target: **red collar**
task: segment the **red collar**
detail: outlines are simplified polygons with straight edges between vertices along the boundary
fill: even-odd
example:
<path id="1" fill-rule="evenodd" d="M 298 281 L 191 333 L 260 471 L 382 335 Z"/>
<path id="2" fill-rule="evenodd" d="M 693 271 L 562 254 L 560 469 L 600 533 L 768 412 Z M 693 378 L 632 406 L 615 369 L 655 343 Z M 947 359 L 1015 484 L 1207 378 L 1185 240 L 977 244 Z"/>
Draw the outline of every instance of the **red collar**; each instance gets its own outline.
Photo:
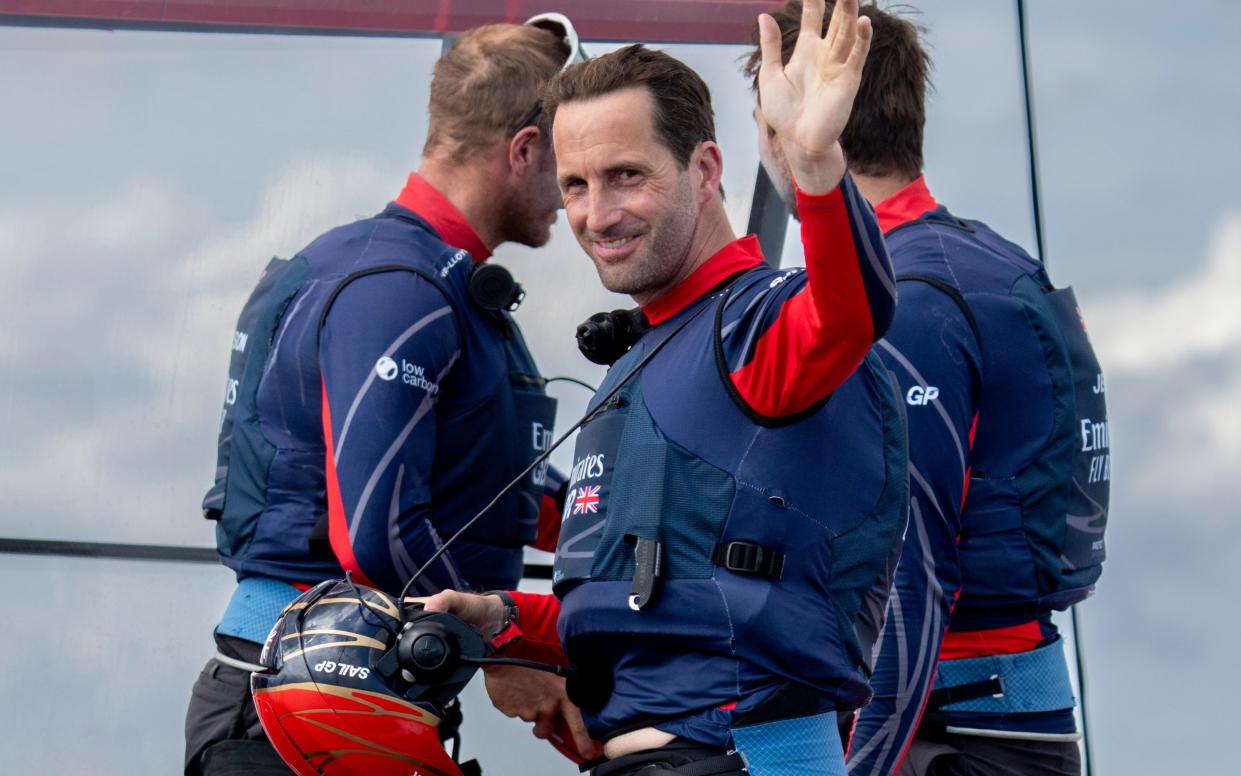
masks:
<path id="1" fill-rule="evenodd" d="M 440 192 L 416 173 L 411 173 L 403 190 L 395 201 L 399 205 L 413 212 L 428 222 L 446 244 L 452 247 L 467 250 L 476 261 L 484 261 L 493 254 L 482 241 L 461 212 Z"/>
<path id="2" fill-rule="evenodd" d="M 764 261 L 757 237 L 750 234 L 730 243 L 711 257 L 688 277 L 664 294 L 641 308 L 652 327 L 671 318 L 734 274 L 750 269 Z"/>
<path id="3" fill-rule="evenodd" d="M 875 206 L 875 212 L 881 229 L 885 234 L 895 228 L 916 219 L 927 212 L 939 207 L 926 185 L 924 175 L 919 177 Z"/>

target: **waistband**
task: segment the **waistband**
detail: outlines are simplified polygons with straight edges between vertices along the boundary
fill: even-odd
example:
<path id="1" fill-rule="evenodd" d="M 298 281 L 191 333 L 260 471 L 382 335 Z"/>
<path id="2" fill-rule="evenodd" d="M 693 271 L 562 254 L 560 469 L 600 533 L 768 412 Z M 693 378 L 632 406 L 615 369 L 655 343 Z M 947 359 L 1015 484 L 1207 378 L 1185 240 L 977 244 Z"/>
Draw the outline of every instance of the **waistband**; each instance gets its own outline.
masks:
<path id="1" fill-rule="evenodd" d="M 943 661 L 939 663 L 931 704 L 939 710 L 953 712 L 975 712 L 1004 714 L 1058 711 L 1073 708 L 1076 703 L 1072 690 L 1063 640 L 1058 639 L 1049 645 L 1022 653 Z"/>
<path id="2" fill-rule="evenodd" d="M 811 773 L 820 776 L 847 776 L 844 754 L 835 711 L 731 729 L 737 751 L 745 758 L 750 776 L 804 776 Z"/>
<path id="3" fill-rule="evenodd" d="M 745 764 L 740 755 L 684 739 L 678 739 L 660 748 L 635 753 L 607 761 L 590 770 L 590 776 L 625 776 L 641 772 L 643 776 L 659 774 L 676 774 L 680 776 L 731 776 L 744 773 Z"/>
<path id="4" fill-rule="evenodd" d="M 216 633 L 260 644 L 264 643 L 284 608 L 300 595 L 300 591 L 290 584 L 266 577 L 246 577 L 240 581 L 216 629 Z"/>

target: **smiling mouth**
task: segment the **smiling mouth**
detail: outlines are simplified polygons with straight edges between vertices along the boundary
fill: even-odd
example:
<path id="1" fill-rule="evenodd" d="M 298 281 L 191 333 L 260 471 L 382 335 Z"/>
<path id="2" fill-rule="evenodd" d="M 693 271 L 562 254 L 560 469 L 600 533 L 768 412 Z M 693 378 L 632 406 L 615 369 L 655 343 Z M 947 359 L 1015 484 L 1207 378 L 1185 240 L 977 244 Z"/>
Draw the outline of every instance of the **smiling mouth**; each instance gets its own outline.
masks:
<path id="1" fill-rule="evenodd" d="M 623 260 L 631 253 L 642 236 L 640 233 L 609 240 L 599 240 L 593 241 L 594 253 L 597 258 L 606 262 L 610 262 Z"/>

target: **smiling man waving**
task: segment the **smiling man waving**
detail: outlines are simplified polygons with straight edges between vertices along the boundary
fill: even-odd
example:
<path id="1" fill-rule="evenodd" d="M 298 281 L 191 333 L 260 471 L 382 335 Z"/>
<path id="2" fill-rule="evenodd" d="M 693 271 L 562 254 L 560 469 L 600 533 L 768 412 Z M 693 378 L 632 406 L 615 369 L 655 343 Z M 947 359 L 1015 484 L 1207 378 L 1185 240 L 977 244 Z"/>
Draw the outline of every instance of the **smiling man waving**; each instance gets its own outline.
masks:
<path id="1" fill-rule="evenodd" d="M 641 312 L 622 313 L 634 337 L 612 349 L 616 359 L 577 441 L 554 572 L 555 597 L 511 593 L 511 602 L 450 592 L 430 599 L 428 608 L 453 611 L 490 633 L 517 609 L 517 623 L 527 636 L 509 651 L 538 659 L 567 661 L 576 670 L 568 690 L 609 759 L 595 774 L 627 774 L 655 765 L 673 773 L 728 774 L 844 773 L 833 711 L 856 708 L 869 698 L 864 657 L 869 636 L 854 629 L 860 610 L 881 612 L 906 515 L 907 487 L 902 406 L 888 374 L 868 350 L 893 318 L 894 279 L 875 219 L 846 173 L 838 138 L 848 118 L 871 36 L 854 3 L 838 3 L 827 36 L 820 35 L 824 6 L 808 5 L 796 55 L 783 66 L 775 22 L 764 16 L 763 107 L 787 146 L 798 190 L 806 268 L 781 271 L 766 266 L 755 237 L 736 238 L 725 216 L 720 188 L 722 164 L 707 87 L 691 69 L 665 54 L 634 45 L 567 70 L 551 82 L 547 95 L 565 214 L 608 289 L 632 295 Z"/>

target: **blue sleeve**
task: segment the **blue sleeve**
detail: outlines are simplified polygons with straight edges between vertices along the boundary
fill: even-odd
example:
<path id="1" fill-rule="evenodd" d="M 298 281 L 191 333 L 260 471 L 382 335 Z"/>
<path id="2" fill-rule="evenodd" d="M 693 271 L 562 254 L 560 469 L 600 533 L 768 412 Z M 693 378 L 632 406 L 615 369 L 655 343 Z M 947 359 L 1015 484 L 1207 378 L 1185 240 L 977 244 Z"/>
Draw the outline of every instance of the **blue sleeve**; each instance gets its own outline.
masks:
<path id="1" fill-rule="evenodd" d="M 442 541 L 429 520 L 436 428 L 435 407 L 442 387 L 462 349 L 453 309 L 441 291 L 421 276 L 400 270 L 360 276 L 340 289 L 322 324 L 319 345 L 326 455 L 329 539 L 341 566 L 366 583 L 395 594 Z M 428 582 L 437 587 L 460 586 L 461 579 L 448 554 L 428 572 Z"/>
<path id="2" fill-rule="evenodd" d="M 887 776 L 896 772 L 912 739 L 932 688 L 939 652 L 961 581 L 956 546 L 964 490 L 970 464 L 970 435 L 976 411 L 980 357 L 978 343 L 962 309 L 947 294 L 921 282 L 902 282 L 894 323 L 876 350 L 897 377 L 906 404 L 910 445 L 910 518 L 875 658 L 872 702 L 858 713 L 848 752 L 848 773 Z"/>

